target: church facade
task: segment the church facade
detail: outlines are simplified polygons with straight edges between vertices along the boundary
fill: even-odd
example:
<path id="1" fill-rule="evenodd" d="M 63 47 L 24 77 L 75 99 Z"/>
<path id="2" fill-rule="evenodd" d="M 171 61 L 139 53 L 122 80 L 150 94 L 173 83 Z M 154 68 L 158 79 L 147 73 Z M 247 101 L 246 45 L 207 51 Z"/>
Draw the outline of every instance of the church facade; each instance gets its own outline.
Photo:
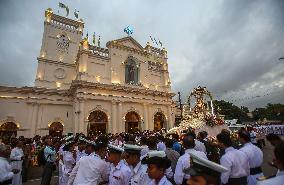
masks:
<path id="1" fill-rule="evenodd" d="M 175 114 L 175 105 L 172 99 L 174 95 L 171 91 L 171 84 L 169 76 L 166 50 L 154 47 L 147 43 L 145 47 L 141 46 L 136 40 L 129 35 L 123 38 L 107 42 L 105 48 L 89 43 L 88 37 L 83 37 L 84 21 L 80 20 L 74 20 L 54 14 L 51 9 L 47 9 L 45 13 L 44 30 L 41 49 L 39 54 L 37 71 L 34 87 L 12 87 L 0 86 L 0 135 L 11 134 L 19 136 L 32 137 L 36 135 L 75 133 L 80 132 L 87 134 L 95 134 L 101 132 L 117 133 L 122 132 L 133 132 L 137 130 L 158 130 L 162 128 L 168 129 L 173 127 Z"/>

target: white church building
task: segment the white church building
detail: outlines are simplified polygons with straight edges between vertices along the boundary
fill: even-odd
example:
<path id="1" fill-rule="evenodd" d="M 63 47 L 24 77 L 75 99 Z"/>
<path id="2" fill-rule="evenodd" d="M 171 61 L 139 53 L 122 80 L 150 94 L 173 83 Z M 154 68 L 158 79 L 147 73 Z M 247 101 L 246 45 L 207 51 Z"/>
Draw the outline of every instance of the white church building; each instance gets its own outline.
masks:
<path id="1" fill-rule="evenodd" d="M 49 8 L 45 12 L 44 30 L 41 49 L 38 57 L 38 66 L 34 87 L 14 87 L 0 86 L 0 136 L 11 135 L 30 137 L 49 134 L 58 135 L 71 132 L 75 133 L 80 132 L 87 134 L 94 134 L 100 132 L 109 132 L 113 133 L 126 132 L 133 132 L 137 130 L 159 130 L 163 127 L 167 129 L 173 127 L 175 116 L 175 105 L 172 99 L 174 95 L 171 90 L 167 59 L 167 51 L 163 48 L 152 47 L 148 42 L 144 48 L 135 39 L 130 36 L 107 42 L 105 48 L 89 43 L 89 39 L 83 36 L 84 23 L 82 19 L 76 20 L 57 15 Z"/>

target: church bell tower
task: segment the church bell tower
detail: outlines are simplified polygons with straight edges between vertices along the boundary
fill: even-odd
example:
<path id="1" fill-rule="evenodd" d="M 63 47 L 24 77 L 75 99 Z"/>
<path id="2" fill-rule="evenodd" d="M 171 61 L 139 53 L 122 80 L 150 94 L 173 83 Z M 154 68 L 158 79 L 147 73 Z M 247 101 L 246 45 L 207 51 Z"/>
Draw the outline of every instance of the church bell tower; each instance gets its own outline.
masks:
<path id="1" fill-rule="evenodd" d="M 35 81 L 35 86 L 38 87 L 50 88 L 67 89 L 70 87 L 71 82 L 75 79 L 76 75 L 76 60 L 79 48 L 79 45 L 82 38 L 83 33 L 84 23 L 82 19 L 76 20 L 54 14 L 51 8 L 48 8 L 45 12 L 44 31 L 43 33 L 42 44 L 39 57 L 37 58 L 38 62 L 38 66 L 37 73 Z"/>

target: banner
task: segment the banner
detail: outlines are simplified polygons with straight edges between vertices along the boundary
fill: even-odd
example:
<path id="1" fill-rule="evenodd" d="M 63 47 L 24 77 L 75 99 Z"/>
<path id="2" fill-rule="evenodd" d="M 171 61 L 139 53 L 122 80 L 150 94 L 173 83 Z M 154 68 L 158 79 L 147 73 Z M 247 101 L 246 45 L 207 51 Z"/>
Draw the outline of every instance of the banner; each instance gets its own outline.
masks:
<path id="1" fill-rule="evenodd" d="M 279 135 L 284 135 L 284 125 L 267 125 L 263 126 L 255 127 L 256 131 L 256 132 L 267 135 L 271 133 L 273 133 Z"/>

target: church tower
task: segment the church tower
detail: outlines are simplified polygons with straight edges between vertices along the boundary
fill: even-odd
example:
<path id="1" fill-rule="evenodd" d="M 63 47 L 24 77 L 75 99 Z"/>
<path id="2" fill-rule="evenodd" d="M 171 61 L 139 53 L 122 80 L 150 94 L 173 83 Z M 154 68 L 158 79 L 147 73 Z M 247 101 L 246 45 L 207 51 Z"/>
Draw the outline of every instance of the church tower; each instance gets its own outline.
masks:
<path id="1" fill-rule="evenodd" d="M 43 33 L 42 44 L 39 57 L 38 58 L 38 66 L 35 84 L 36 87 L 67 89 L 69 88 L 71 83 L 76 77 L 76 60 L 79 48 L 79 45 L 82 38 L 83 33 L 84 23 L 82 19 L 76 20 L 71 19 L 54 14 L 51 8 L 48 8 L 45 12 L 44 31 Z"/>

